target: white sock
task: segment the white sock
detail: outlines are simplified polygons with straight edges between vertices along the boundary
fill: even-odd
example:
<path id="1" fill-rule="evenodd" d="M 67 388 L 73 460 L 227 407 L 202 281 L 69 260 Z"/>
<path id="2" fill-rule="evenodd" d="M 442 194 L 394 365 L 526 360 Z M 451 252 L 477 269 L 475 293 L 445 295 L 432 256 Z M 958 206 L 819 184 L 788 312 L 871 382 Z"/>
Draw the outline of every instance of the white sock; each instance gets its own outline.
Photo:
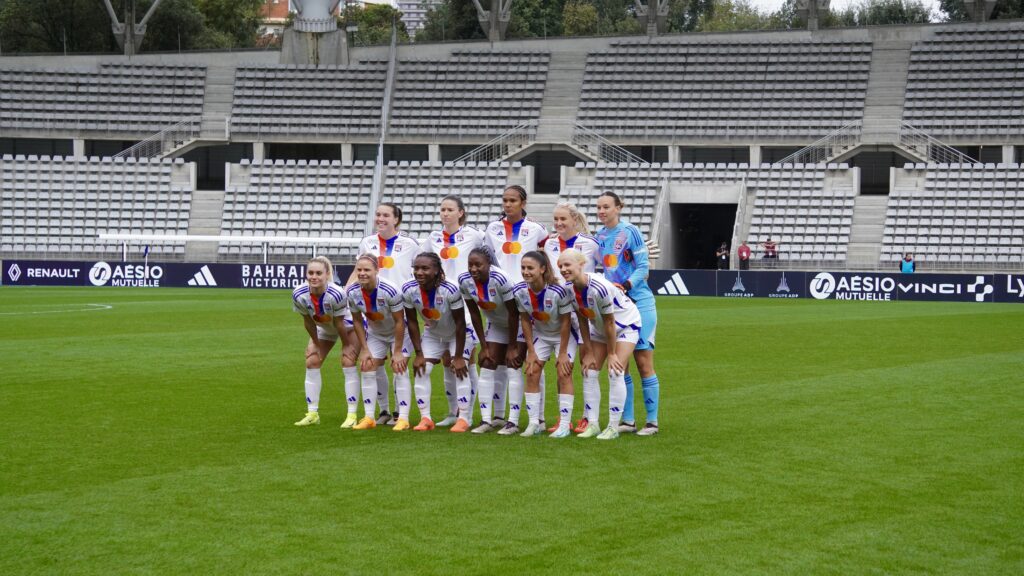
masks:
<path id="1" fill-rule="evenodd" d="M 479 390 L 479 376 L 477 368 L 474 364 L 468 364 L 469 375 L 469 379 L 471 387 L 471 391 L 469 400 L 469 404 L 471 408 L 476 405 L 476 397 Z"/>
<path id="2" fill-rule="evenodd" d="M 409 416 L 411 405 L 411 392 L 410 381 L 408 371 L 404 374 L 395 374 L 394 379 L 396 391 L 396 402 L 399 414 L 399 418 L 409 421 Z"/>
<path id="3" fill-rule="evenodd" d="M 527 392 L 525 395 L 528 414 L 530 425 L 539 424 L 540 419 L 540 415 L 539 411 L 542 398 L 540 393 L 533 393 Z"/>
<path id="4" fill-rule="evenodd" d="M 559 414 L 560 418 L 559 423 L 559 430 L 568 430 L 570 426 L 572 412 L 573 408 L 574 398 L 574 394 L 558 394 L 559 410 Z"/>
<path id="5" fill-rule="evenodd" d="M 521 405 L 523 398 L 524 385 L 522 372 L 517 369 L 511 368 L 507 368 L 508 390 L 508 421 L 518 425 L 520 419 Z"/>
<path id="6" fill-rule="evenodd" d="M 361 376 L 363 399 L 364 416 L 372 419 L 376 417 L 374 410 L 374 405 L 375 401 L 378 397 L 378 386 L 375 372 L 362 372 Z"/>
<path id="7" fill-rule="evenodd" d="M 540 387 L 540 392 L 539 417 L 540 421 L 545 421 L 545 412 L 546 388 L 545 376 L 544 367 L 541 369 L 539 385 Z"/>
<path id="8" fill-rule="evenodd" d="M 504 419 L 506 413 L 505 406 L 505 400 L 508 384 L 508 368 L 503 365 L 499 365 L 494 372 L 494 380 L 493 393 L 491 405 L 494 411 L 494 417 Z"/>
<path id="9" fill-rule="evenodd" d="M 626 397 L 626 390 L 624 374 L 620 373 L 613 373 L 609 372 L 609 427 L 617 427 L 620 422 Z"/>
<path id="10" fill-rule="evenodd" d="M 388 376 L 385 368 L 382 366 L 376 369 L 377 400 L 378 405 L 382 411 L 386 411 L 390 413 L 390 396 Z"/>
<path id="11" fill-rule="evenodd" d="M 601 393 L 599 379 L 599 372 L 594 370 L 587 370 L 584 375 L 583 384 L 584 416 L 590 422 L 599 423 L 599 411 L 601 399 Z"/>
<path id="12" fill-rule="evenodd" d="M 343 367 L 344 382 L 346 398 L 348 410 L 348 414 L 356 414 L 359 404 L 360 388 L 361 390 L 359 370 L 355 367 Z"/>
<path id="13" fill-rule="evenodd" d="M 320 394 L 322 386 L 322 376 L 319 368 L 313 369 L 307 368 L 305 379 L 305 391 L 308 411 L 317 413 Z"/>
<path id="14" fill-rule="evenodd" d="M 414 375 L 414 387 L 418 409 L 420 413 L 421 418 L 432 418 L 430 405 L 431 395 L 431 381 L 430 376 L 433 368 L 433 364 L 427 362 L 425 368 L 425 373 L 422 375 Z M 410 362 L 409 370 L 413 369 Z"/>
<path id="15" fill-rule="evenodd" d="M 473 421 L 472 385 L 469 377 L 456 379 L 457 393 L 457 404 L 459 417 L 471 425 Z"/>
<path id="16" fill-rule="evenodd" d="M 453 370 L 449 367 L 443 367 L 444 377 L 445 392 L 448 405 L 448 415 L 456 415 L 458 409 L 457 396 L 458 392 L 456 383 L 456 379 Z"/>
<path id="17" fill-rule="evenodd" d="M 478 395 L 479 399 L 479 405 L 482 421 L 489 424 L 492 420 L 493 405 L 492 400 L 494 395 L 495 379 L 495 371 L 487 368 L 480 368 Z"/>

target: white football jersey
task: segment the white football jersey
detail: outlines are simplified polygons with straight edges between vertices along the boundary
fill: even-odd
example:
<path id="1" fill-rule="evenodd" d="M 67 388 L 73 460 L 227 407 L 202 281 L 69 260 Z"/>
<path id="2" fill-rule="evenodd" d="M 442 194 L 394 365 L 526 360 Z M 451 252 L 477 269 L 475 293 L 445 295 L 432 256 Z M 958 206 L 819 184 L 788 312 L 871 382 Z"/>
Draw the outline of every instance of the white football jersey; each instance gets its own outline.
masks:
<path id="1" fill-rule="evenodd" d="M 334 321 L 335 317 L 344 317 L 348 311 L 347 301 L 342 292 L 342 288 L 332 283 L 328 283 L 323 294 L 319 295 L 313 295 L 307 282 L 303 282 L 300 286 L 294 289 L 292 294 L 293 302 L 293 310 L 305 316 L 310 316 L 320 326 L 330 333 L 336 333 Z"/>
<path id="2" fill-rule="evenodd" d="M 376 234 L 364 237 L 359 246 L 359 254 L 370 254 L 378 258 L 379 276 L 394 286 L 400 287 L 413 278 L 412 267 L 414 259 L 421 251 L 419 243 L 402 231 L 390 239 L 384 239 Z"/>
<path id="3" fill-rule="evenodd" d="M 566 283 L 565 287 L 571 293 L 573 308 L 590 321 L 591 334 L 596 331 L 603 334 L 603 317 L 612 315 L 616 324 L 616 329 L 629 328 L 639 329 L 641 325 L 641 316 L 635 304 L 623 291 L 599 274 L 590 273 L 586 288 L 578 289 L 571 283 Z"/>
<path id="4" fill-rule="evenodd" d="M 425 290 L 415 281 L 410 281 L 403 286 L 402 291 L 405 307 L 416 309 L 424 320 L 425 331 L 429 331 L 431 335 L 440 340 L 447 341 L 454 339 L 456 326 L 454 311 L 463 314 L 464 303 L 459 290 L 455 284 L 444 280 L 433 290 Z"/>
<path id="5" fill-rule="evenodd" d="M 563 286 L 556 284 L 547 285 L 538 293 L 534 293 L 524 281 L 514 286 L 514 295 L 519 311 L 528 314 L 531 318 L 535 337 L 542 337 L 550 340 L 560 338 L 561 324 L 561 317 L 573 311 L 572 296 Z"/>
<path id="6" fill-rule="evenodd" d="M 544 252 L 548 257 L 555 276 L 559 283 L 565 282 L 558 269 L 558 259 L 563 251 L 570 248 L 574 248 L 582 252 L 587 259 L 584 265 L 584 272 L 593 272 L 595 268 L 595 262 L 598 258 L 599 245 L 594 237 L 586 234 L 579 234 L 568 240 L 563 239 L 559 236 L 549 237 L 544 245 Z"/>
<path id="7" fill-rule="evenodd" d="M 476 303 L 489 324 L 504 329 L 508 329 L 508 311 L 505 303 L 513 299 L 513 285 L 504 272 L 492 265 L 487 283 L 480 284 L 467 272 L 459 276 L 459 286 L 464 300 L 471 300 Z"/>
<path id="8" fill-rule="evenodd" d="M 370 291 L 365 290 L 360 284 L 356 283 L 349 286 L 347 290 L 348 302 L 351 310 L 361 313 L 366 323 L 368 332 L 383 340 L 389 340 L 393 338 L 396 324 L 392 313 L 404 311 L 404 300 L 397 288 L 385 280 L 378 278 L 378 283 L 376 288 Z"/>
<path id="9" fill-rule="evenodd" d="M 472 226 L 463 226 L 452 235 L 440 230 L 430 233 L 423 245 L 423 250 L 439 254 L 446 279 L 455 283 L 461 274 L 468 271 L 468 258 L 470 251 L 485 244 L 485 234 Z"/>
<path id="10" fill-rule="evenodd" d="M 486 230 L 486 239 L 494 255 L 495 262 L 506 274 L 513 283 L 522 282 L 520 262 L 523 254 L 535 250 L 540 251 L 547 236 L 547 231 L 542 225 L 529 219 L 525 218 L 514 224 L 504 218 L 490 223 Z"/>

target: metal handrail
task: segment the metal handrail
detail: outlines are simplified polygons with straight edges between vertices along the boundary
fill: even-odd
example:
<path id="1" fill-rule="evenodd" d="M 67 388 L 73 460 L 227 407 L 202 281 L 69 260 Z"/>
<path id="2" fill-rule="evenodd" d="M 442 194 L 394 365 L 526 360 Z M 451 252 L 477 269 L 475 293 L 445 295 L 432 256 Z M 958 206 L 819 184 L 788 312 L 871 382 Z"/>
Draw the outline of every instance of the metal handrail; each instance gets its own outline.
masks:
<path id="1" fill-rule="evenodd" d="M 172 150 L 198 138 L 201 130 L 201 118 L 193 117 L 179 122 L 162 130 L 113 156 L 115 158 L 152 158 L 161 156 Z"/>
<path id="2" fill-rule="evenodd" d="M 841 154 L 857 146 L 860 141 L 861 126 L 859 122 L 851 122 L 827 134 L 805 147 L 774 163 L 775 164 L 811 164 L 826 163 Z"/>
<path id="3" fill-rule="evenodd" d="M 527 147 L 535 140 L 537 126 L 535 121 L 529 121 L 521 124 L 493 138 L 485 143 L 455 159 L 454 162 L 490 162 L 504 160 L 514 153 Z"/>
<path id="4" fill-rule="evenodd" d="M 575 123 L 571 144 L 589 153 L 603 161 L 617 163 L 627 163 L 650 164 L 650 163 L 620 146 L 615 144 L 598 133 L 578 123 Z"/>
<path id="5" fill-rule="evenodd" d="M 899 134 L 900 144 L 930 161 L 945 164 L 978 164 L 979 161 L 953 148 L 906 122 L 901 122 Z"/>
<path id="6" fill-rule="evenodd" d="M 744 174 L 740 184 L 740 195 L 738 200 L 733 232 L 730 248 L 732 261 L 738 263 L 738 249 L 742 234 L 742 229 L 744 224 L 747 199 L 747 187 L 746 182 L 747 178 Z"/>

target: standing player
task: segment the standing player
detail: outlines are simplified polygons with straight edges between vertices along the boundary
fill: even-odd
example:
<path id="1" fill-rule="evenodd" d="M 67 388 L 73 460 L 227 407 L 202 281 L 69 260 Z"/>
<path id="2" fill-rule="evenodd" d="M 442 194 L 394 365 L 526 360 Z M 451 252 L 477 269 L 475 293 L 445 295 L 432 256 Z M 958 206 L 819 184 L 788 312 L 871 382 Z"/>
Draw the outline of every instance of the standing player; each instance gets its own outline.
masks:
<path id="1" fill-rule="evenodd" d="M 642 379 L 644 404 L 647 412 L 647 422 L 637 435 L 650 436 L 658 432 L 659 383 L 654 366 L 654 355 L 657 315 L 654 296 L 647 283 L 649 268 L 647 247 L 638 228 L 620 219 L 620 213 L 624 205 L 618 195 L 612 192 L 605 192 L 597 199 L 597 216 L 604 226 L 596 235 L 600 248 L 600 255 L 605 277 L 622 288 L 635 303 L 641 315 L 641 334 L 633 354 Z M 627 395 L 619 432 L 636 432 L 633 402 L 633 382 L 627 370 L 625 381 Z"/>
<path id="2" fill-rule="evenodd" d="M 378 233 L 363 238 L 359 246 L 358 254 L 369 254 L 378 258 L 379 276 L 394 286 L 401 287 L 412 278 L 412 261 L 420 250 L 419 242 L 398 230 L 402 220 L 402 210 L 396 204 L 385 202 L 379 205 L 375 212 L 375 225 Z M 377 420 L 377 424 L 395 424 L 396 415 L 390 412 L 390 403 L 386 369 L 382 366 L 377 369 L 378 403 L 382 410 Z M 353 274 L 349 279 L 347 285 L 351 286 L 355 279 Z"/>
<path id="3" fill-rule="evenodd" d="M 406 283 L 402 290 L 410 339 L 417 356 L 413 363 L 415 375 L 415 395 L 422 419 L 414 429 L 420 431 L 432 430 L 435 426 L 430 411 L 431 386 L 430 375 L 433 365 L 443 361 L 449 363 L 456 377 L 459 417 L 450 432 L 467 432 L 472 418 L 471 393 L 467 360 L 471 352 L 466 347 L 466 332 L 464 304 L 457 286 L 445 280 L 440 257 L 432 252 L 423 252 L 415 258 L 413 268 L 415 280 Z M 424 328 L 421 336 L 416 312 L 424 318 Z"/>
<path id="4" fill-rule="evenodd" d="M 506 372 L 508 344 L 515 341 L 519 330 L 519 314 L 513 299 L 513 285 L 504 272 L 492 264 L 492 256 L 488 247 L 478 247 L 471 251 L 468 258 L 468 272 L 459 276 L 459 286 L 476 333 L 482 336 L 482 345 L 479 358 L 480 377 L 479 382 L 479 393 L 482 424 L 471 432 L 480 434 L 504 427 L 503 419 L 492 419 L 495 379 L 497 374 Z M 486 330 L 481 315 L 487 318 Z"/>
<path id="5" fill-rule="evenodd" d="M 348 345 L 344 346 L 342 361 L 347 391 L 355 381 L 353 334 L 345 322 L 345 317 L 348 312 L 347 302 L 339 288 L 333 285 L 333 266 L 328 258 L 321 256 L 310 260 L 307 265 L 306 276 L 307 280 L 292 292 L 294 310 L 303 316 L 304 325 L 310 339 L 305 352 L 306 375 L 305 384 L 307 411 L 304 418 L 294 424 L 298 427 L 319 424 L 318 406 L 322 383 L 321 366 L 339 338 Z M 354 420 L 354 408 L 351 395 L 347 394 L 349 398 L 349 418 Z"/>
<path id="6" fill-rule="evenodd" d="M 546 255 L 535 250 L 525 254 L 522 259 L 521 270 L 525 281 L 515 286 L 514 295 L 520 314 L 520 321 L 527 350 L 525 369 L 527 380 L 526 404 L 529 417 L 529 425 L 521 435 L 527 437 L 539 435 L 543 432 L 540 408 L 543 398 L 540 387 L 540 376 L 547 361 L 553 354 L 557 354 L 556 362 L 560 419 L 558 428 L 550 436 L 556 438 L 569 437 L 573 398 L 572 368 L 577 342 L 571 328 L 572 301 L 569 292 L 555 279 L 551 265 Z M 510 415 L 509 421 L 501 433 L 514 434 L 517 415 Z"/>
<path id="7" fill-rule="evenodd" d="M 486 229 L 486 238 L 493 255 L 495 264 L 504 271 L 513 285 L 522 282 L 521 259 L 526 252 L 542 249 L 547 236 L 547 231 L 543 226 L 526 218 L 527 193 L 523 187 L 516 185 L 510 185 L 503 191 L 502 198 L 503 217 L 490 223 Z M 527 351 L 524 343 L 516 342 L 510 346 L 512 350 L 513 362 L 506 371 L 507 379 L 508 403 L 511 411 L 519 414 L 523 391 L 523 376 L 519 369 L 511 367 L 521 365 Z M 495 413 L 498 418 L 503 417 L 505 413 L 505 398 L 506 386 L 499 376 L 495 382 Z M 544 379 L 541 375 L 541 395 L 544 396 Z M 543 401 L 541 407 L 541 420 L 543 421 Z"/>
<path id="8" fill-rule="evenodd" d="M 409 417 L 411 402 L 410 378 L 407 372 L 408 354 L 413 349 L 405 331 L 404 300 L 397 287 L 378 277 L 378 259 L 368 253 L 357 257 L 354 270 L 357 282 L 348 287 L 347 296 L 353 319 L 353 328 L 360 346 L 359 368 L 362 373 L 362 385 L 364 408 L 364 416 L 355 429 L 370 429 L 375 427 L 373 404 L 377 394 L 376 370 L 382 367 L 389 353 L 395 382 L 398 417 L 393 429 L 400 432 L 410 428 Z"/>
<path id="9" fill-rule="evenodd" d="M 443 198 L 439 207 L 439 212 L 442 228 L 432 232 L 424 242 L 423 249 L 438 254 L 441 260 L 445 277 L 454 282 L 467 270 L 467 262 L 470 251 L 486 244 L 484 233 L 473 227 L 465 225 L 467 218 L 464 202 L 459 196 L 450 195 Z M 451 426 L 457 421 L 457 407 L 454 375 L 449 367 L 444 367 L 444 380 L 449 409 L 447 417 L 438 423 L 437 426 Z M 476 345 L 482 335 L 475 333 L 471 324 L 467 319 L 469 348 L 475 351 Z M 469 372 L 472 389 L 474 394 L 478 388 L 478 375 L 471 356 Z"/>
<path id="10" fill-rule="evenodd" d="M 574 309 L 578 317 L 583 344 L 580 356 L 586 382 L 591 379 L 596 387 L 599 371 L 607 358 L 609 379 L 609 424 L 604 432 L 600 432 L 596 415 L 589 419 L 588 426 L 578 435 L 585 438 L 612 439 L 619 437 L 618 428 L 626 397 L 624 375 L 628 367 L 629 359 L 640 336 L 641 316 L 636 306 L 618 287 L 599 275 L 585 272 L 589 258 L 578 250 L 568 249 L 560 256 L 559 267 L 563 277 L 569 282 L 565 285 L 572 291 Z M 600 403 L 600 388 L 597 387 L 597 397 L 586 401 L 594 401 L 595 412 Z"/>
<path id="11" fill-rule="evenodd" d="M 557 205 L 553 212 L 553 226 L 557 234 L 548 238 L 544 244 L 544 251 L 550 261 L 557 279 L 562 284 L 563 280 L 558 269 L 558 261 L 561 253 L 568 249 L 576 249 L 583 253 L 588 259 L 585 272 L 594 272 L 594 260 L 598 259 L 599 246 L 595 238 L 589 234 L 589 228 L 583 215 L 573 203 L 564 202 Z M 590 421 L 598 418 L 599 402 L 595 402 L 595 398 L 599 401 L 600 395 L 599 383 L 596 378 L 591 379 L 585 378 L 586 370 L 581 368 L 584 375 L 583 385 L 584 415 L 572 430 L 578 434 L 586 430 Z M 548 432 L 553 432 L 555 428 L 550 428 Z"/>

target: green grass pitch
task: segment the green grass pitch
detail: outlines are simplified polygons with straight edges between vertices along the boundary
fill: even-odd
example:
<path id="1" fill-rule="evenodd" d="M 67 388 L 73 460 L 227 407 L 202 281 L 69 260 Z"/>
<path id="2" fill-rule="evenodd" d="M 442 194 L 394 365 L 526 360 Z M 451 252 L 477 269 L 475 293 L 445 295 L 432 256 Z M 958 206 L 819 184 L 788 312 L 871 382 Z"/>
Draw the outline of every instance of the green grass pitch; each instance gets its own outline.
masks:
<path id="1" fill-rule="evenodd" d="M 614 442 L 409 433 L 340 431 L 345 404 L 337 358 L 332 355 L 321 403 L 322 425 L 302 430 L 291 425 L 304 413 L 302 352 L 306 337 L 286 291 L 12 288 L 0 288 L 0 574 L 824 574 L 1022 574 L 1024 562 L 1024 306 L 984 304 L 875 303 L 668 298 L 659 300 L 657 367 L 661 382 L 661 434 L 652 438 L 625 436 Z M 445 406 L 435 373 L 435 408 Z"/>

